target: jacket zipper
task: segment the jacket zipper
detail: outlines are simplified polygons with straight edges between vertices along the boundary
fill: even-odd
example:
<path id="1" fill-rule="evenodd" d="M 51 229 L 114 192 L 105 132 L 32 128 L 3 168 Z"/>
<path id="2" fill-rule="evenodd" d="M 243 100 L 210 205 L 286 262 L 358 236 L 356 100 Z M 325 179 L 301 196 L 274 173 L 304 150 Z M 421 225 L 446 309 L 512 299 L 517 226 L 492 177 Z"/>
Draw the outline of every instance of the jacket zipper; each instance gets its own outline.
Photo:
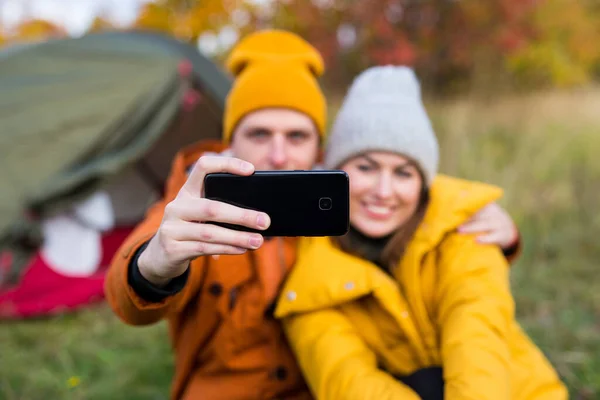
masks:
<path id="1" fill-rule="evenodd" d="M 277 238 L 278 242 L 278 256 L 280 264 L 281 274 L 282 272 L 282 278 L 279 286 L 280 286 L 284 279 L 286 275 L 287 269 L 285 263 L 285 256 L 284 251 L 283 238 Z"/>

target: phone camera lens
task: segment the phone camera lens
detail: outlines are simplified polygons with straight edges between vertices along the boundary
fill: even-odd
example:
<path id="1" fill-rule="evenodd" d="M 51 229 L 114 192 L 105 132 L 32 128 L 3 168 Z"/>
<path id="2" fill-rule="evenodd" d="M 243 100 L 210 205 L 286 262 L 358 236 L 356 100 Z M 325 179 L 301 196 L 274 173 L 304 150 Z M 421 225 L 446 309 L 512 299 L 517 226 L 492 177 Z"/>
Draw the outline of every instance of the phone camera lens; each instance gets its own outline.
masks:
<path id="1" fill-rule="evenodd" d="M 319 199 L 319 208 L 322 210 L 330 210 L 332 207 L 332 199 L 328 197 L 323 197 Z"/>

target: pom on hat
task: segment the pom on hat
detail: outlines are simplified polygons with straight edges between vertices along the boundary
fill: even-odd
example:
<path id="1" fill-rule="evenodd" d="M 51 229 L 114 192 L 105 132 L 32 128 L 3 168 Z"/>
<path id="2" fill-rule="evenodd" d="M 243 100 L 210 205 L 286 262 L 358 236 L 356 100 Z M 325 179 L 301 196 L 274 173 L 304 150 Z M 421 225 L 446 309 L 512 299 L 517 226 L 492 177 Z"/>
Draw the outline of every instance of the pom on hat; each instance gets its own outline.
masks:
<path id="1" fill-rule="evenodd" d="M 317 50 L 301 37 L 293 33 L 281 30 L 264 30 L 248 36 L 243 39 L 238 43 L 229 56 L 225 64 L 228 71 L 236 77 L 247 67 L 251 64 L 263 62 L 290 62 L 299 65 L 304 64 L 309 71 L 316 77 L 322 76 L 324 69 L 324 63 L 322 58 Z"/>
<path id="2" fill-rule="evenodd" d="M 379 102 L 394 102 L 402 98 L 409 102 L 421 101 L 421 89 L 420 84 L 413 70 L 407 67 L 399 66 L 388 65 L 372 67 L 367 69 L 357 76 L 351 86 L 345 98 L 346 101 L 356 101 L 372 103 Z"/>

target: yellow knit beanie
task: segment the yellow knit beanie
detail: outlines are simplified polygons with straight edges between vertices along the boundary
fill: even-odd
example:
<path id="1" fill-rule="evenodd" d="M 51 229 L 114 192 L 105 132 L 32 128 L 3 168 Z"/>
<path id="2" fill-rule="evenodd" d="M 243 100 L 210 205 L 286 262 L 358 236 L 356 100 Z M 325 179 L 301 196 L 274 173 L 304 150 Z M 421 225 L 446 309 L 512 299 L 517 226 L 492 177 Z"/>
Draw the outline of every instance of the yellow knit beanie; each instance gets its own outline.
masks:
<path id="1" fill-rule="evenodd" d="M 317 50 L 302 38 L 290 32 L 278 30 L 264 30 L 250 35 L 241 40 L 232 51 L 226 62 L 226 68 L 236 78 L 228 95 L 225 108 L 223 138 L 224 142 L 229 143 L 234 129 L 241 119 L 250 112 L 265 108 L 289 108 L 306 114 L 313 120 L 321 136 L 324 137 L 326 122 L 326 101 L 317 79 L 324 71 L 323 59 Z"/>

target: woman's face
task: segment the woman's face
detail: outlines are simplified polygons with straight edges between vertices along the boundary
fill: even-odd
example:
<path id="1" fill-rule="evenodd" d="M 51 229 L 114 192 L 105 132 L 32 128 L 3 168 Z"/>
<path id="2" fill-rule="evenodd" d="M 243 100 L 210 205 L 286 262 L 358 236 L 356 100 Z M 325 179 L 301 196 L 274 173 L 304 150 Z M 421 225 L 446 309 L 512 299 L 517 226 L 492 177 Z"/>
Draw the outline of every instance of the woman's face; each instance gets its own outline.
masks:
<path id="1" fill-rule="evenodd" d="M 355 228 L 365 235 L 374 238 L 379 238 L 390 234 L 407 222 L 417 209 L 420 199 L 421 191 L 423 182 L 420 174 L 415 165 L 408 159 L 398 154 L 383 152 L 369 152 L 348 160 L 341 168 L 348 173 L 350 180 L 350 222 Z"/>

